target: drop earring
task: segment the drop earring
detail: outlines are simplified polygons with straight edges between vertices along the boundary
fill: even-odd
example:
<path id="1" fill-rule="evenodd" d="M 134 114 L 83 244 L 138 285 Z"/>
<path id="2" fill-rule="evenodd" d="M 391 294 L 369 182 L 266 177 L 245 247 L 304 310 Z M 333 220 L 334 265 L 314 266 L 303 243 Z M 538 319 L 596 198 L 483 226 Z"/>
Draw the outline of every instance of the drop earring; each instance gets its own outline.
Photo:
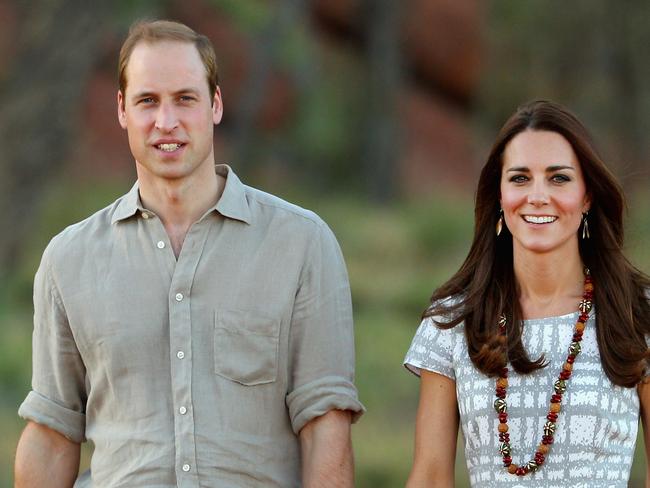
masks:
<path id="1" fill-rule="evenodd" d="M 589 239 L 590 237 L 589 229 L 588 224 L 588 211 L 582 214 L 582 225 L 583 223 L 582 232 L 582 239 Z"/>
<path id="2" fill-rule="evenodd" d="M 501 233 L 503 228 L 503 211 L 501 208 L 499 212 L 500 215 L 496 225 L 496 234 L 498 237 Z"/>

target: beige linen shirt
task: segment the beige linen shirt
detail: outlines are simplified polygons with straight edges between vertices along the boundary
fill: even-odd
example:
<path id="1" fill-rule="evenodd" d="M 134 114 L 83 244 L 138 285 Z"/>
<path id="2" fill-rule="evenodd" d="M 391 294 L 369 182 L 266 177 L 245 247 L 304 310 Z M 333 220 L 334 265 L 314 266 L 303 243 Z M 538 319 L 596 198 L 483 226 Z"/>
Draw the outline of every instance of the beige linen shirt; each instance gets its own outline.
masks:
<path id="1" fill-rule="evenodd" d="M 216 171 L 227 178 L 221 200 L 190 228 L 177 260 L 160 219 L 140 203 L 137 184 L 115 203 L 57 235 L 46 248 L 35 279 L 32 390 L 18 410 L 22 417 L 53 428 L 75 442 L 92 441 L 95 447 L 90 470 L 78 480 L 76 486 L 111 487 L 300 487 L 300 452 L 297 434 L 308 421 L 333 409 L 351 410 L 356 418 L 363 412 L 354 384 L 354 350 L 350 294 L 347 275 L 338 244 L 326 224 L 315 214 L 243 184 L 229 167 L 221 164 Z"/>

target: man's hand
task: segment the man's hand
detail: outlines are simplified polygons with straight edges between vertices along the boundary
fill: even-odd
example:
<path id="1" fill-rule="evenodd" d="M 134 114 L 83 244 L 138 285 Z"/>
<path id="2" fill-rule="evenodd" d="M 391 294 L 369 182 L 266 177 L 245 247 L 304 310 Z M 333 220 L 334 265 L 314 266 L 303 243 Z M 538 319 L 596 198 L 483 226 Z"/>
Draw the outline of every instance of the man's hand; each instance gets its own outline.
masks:
<path id="1" fill-rule="evenodd" d="M 39 488 L 47 486 L 49 488 L 71 488 L 76 480 L 79 470 L 80 444 L 71 441 L 59 433 L 45 426 L 29 421 L 20 438 L 16 454 L 15 469 L 15 488 Z"/>
<path id="2" fill-rule="evenodd" d="M 321 416 L 313 419 L 304 426 L 299 435 L 301 446 L 303 488 L 352 488 L 354 484 L 354 468 L 351 439 L 351 415 L 349 411 L 333 410 Z"/>

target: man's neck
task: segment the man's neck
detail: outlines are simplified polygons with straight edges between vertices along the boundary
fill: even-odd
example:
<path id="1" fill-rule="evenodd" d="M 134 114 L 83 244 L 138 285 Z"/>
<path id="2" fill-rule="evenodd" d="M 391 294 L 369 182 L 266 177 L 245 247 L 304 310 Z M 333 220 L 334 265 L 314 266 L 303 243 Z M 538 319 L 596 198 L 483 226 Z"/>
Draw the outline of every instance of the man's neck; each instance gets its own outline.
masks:
<path id="1" fill-rule="evenodd" d="M 204 213 L 218 202 L 225 186 L 225 178 L 216 174 L 213 166 L 205 166 L 207 170 L 198 170 L 186 178 L 168 179 L 154 177 L 138 166 L 138 178 L 140 198 L 144 207 L 154 212 L 161 220 L 170 239 L 172 246 L 177 257 L 180 253 L 184 239 L 192 224 L 199 220 Z"/>

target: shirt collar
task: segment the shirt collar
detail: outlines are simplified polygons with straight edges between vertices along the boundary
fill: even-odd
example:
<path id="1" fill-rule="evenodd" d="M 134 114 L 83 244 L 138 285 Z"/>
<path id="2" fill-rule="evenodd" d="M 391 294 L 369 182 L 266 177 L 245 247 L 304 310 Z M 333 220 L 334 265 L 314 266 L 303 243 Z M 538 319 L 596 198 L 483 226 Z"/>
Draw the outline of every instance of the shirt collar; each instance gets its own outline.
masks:
<path id="1" fill-rule="evenodd" d="M 138 211 L 142 212 L 145 210 L 142 205 L 140 200 L 137 180 L 128 193 L 123 196 L 119 201 L 111 219 L 111 224 L 131 217 Z"/>
<path id="2" fill-rule="evenodd" d="M 219 200 L 214 208 L 220 213 L 226 217 L 242 221 L 248 224 L 252 224 L 252 216 L 244 185 L 237 176 L 230 166 L 224 164 L 220 164 L 215 167 L 216 174 L 223 176 L 226 180 L 225 187 Z"/>
<path id="3" fill-rule="evenodd" d="M 215 172 L 226 179 L 224 189 L 218 203 L 208 211 L 215 210 L 226 217 L 242 221 L 249 224 L 251 223 L 252 219 L 251 211 L 247 200 L 245 187 L 232 169 L 226 164 L 215 165 Z M 147 211 L 142 205 L 139 195 L 139 191 L 138 182 L 136 181 L 131 190 L 120 199 L 114 212 L 111 221 L 112 224 L 133 216 L 138 212 L 146 213 Z"/>

